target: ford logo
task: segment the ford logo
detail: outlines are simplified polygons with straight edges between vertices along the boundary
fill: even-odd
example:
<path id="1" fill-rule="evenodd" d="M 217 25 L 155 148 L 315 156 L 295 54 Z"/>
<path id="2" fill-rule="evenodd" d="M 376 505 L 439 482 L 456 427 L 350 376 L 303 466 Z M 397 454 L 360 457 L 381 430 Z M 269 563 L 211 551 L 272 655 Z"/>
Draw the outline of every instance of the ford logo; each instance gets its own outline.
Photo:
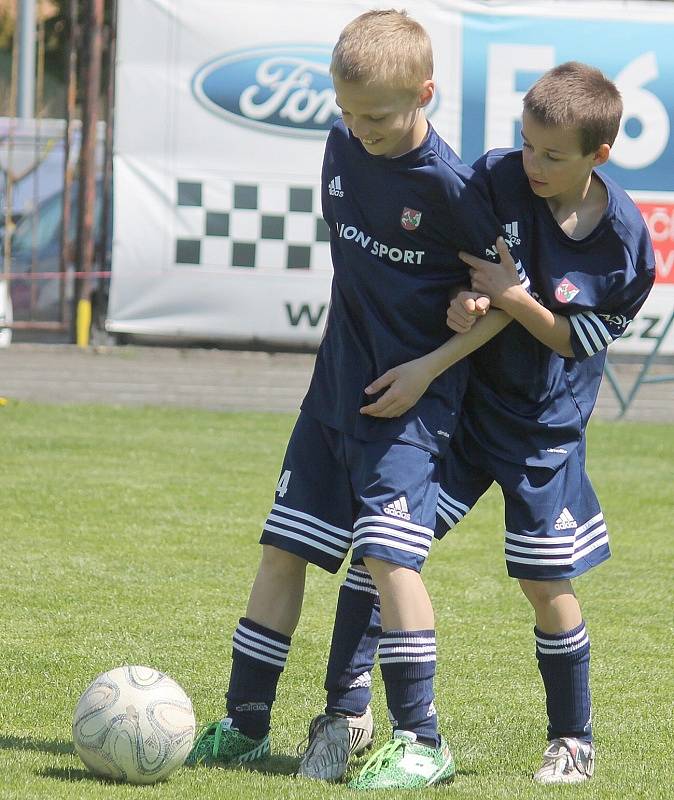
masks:
<path id="1" fill-rule="evenodd" d="M 192 89 L 197 100 L 209 110 L 230 121 L 275 133 L 313 137 L 323 137 L 341 113 L 335 102 L 334 91 L 329 73 L 332 48 L 316 46 L 292 45 L 253 49 L 227 54 L 209 62 L 199 69 L 192 80 Z"/>

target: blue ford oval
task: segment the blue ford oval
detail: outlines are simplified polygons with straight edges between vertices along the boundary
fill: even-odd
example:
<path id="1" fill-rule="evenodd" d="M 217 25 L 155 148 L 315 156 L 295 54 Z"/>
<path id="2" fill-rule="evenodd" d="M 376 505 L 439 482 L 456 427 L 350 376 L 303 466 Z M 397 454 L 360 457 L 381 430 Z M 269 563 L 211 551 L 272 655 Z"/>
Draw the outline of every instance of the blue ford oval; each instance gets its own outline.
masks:
<path id="1" fill-rule="evenodd" d="M 335 102 L 334 91 L 329 73 L 331 48 L 305 45 L 286 45 L 244 50 L 226 54 L 202 66 L 196 73 L 192 81 L 192 89 L 197 100 L 209 110 L 233 122 L 279 134 L 298 136 L 323 137 L 341 113 Z"/>

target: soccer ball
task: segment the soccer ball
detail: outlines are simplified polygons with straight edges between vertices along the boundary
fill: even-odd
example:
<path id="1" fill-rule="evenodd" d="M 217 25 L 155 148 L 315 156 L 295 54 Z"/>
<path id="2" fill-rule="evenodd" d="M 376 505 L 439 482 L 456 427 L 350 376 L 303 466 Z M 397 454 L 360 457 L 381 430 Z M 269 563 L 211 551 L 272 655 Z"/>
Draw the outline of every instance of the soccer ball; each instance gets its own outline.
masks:
<path id="1" fill-rule="evenodd" d="M 150 667 L 136 666 L 122 666 L 101 674 L 89 685 L 80 698 L 73 717 L 73 738 L 76 751 L 89 770 L 100 777 L 137 784 L 150 784 L 164 779 L 184 762 L 192 747 L 196 725 L 191 701 L 182 688 L 168 676 Z"/>

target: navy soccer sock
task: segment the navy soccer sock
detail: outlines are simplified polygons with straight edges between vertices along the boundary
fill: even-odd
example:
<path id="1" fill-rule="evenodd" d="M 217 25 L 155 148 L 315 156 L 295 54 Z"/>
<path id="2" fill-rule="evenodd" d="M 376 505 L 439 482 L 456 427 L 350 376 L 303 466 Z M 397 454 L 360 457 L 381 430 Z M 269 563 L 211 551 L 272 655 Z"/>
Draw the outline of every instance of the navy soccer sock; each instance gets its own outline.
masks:
<path id="1" fill-rule="evenodd" d="M 326 713 L 339 713 L 359 716 L 364 713 L 371 698 L 371 674 L 381 633 L 379 595 L 368 572 L 351 566 L 347 572 L 346 579 L 340 588 L 325 684 L 327 695 Z"/>
<path id="2" fill-rule="evenodd" d="M 422 743 L 436 746 L 440 743 L 437 728 L 437 718 L 434 702 L 433 680 L 436 666 L 436 646 L 434 629 L 417 631 L 388 631 L 382 634 L 379 649 L 379 661 L 386 690 L 387 704 L 394 729 L 414 732 Z"/>
<path id="3" fill-rule="evenodd" d="M 579 626 L 569 631 L 558 634 L 548 634 L 534 628 L 536 643 L 536 655 L 540 672 L 545 686 L 548 718 L 548 740 L 565 736 L 574 737 L 586 741 L 592 741 L 591 715 L 591 696 L 589 683 L 590 643 L 584 621 Z"/>
<path id="4" fill-rule="evenodd" d="M 227 711 L 234 727 L 253 739 L 260 739 L 268 733 L 270 727 L 271 707 L 275 699 L 278 681 L 286 663 L 291 641 L 290 637 L 262 626 L 246 618 L 241 618 L 233 636 L 233 660 L 227 696 Z"/>

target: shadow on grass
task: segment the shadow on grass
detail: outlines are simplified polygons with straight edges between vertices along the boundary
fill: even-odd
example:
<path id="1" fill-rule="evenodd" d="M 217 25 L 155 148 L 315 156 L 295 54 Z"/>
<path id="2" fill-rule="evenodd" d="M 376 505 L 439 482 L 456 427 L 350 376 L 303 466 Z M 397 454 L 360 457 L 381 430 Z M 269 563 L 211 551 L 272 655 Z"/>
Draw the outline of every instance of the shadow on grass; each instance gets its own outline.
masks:
<path id="1" fill-rule="evenodd" d="M 85 769 L 79 768 L 48 768 L 35 772 L 39 777 L 68 782 L 80 782 L 84 781 L 89 782 L 114 784 L 114 782 L 97 776 Z"/>
<path id="2" fill-rule="evenodd" d="M 281 755 L 277 755 L 260 761 L 234 767 L 232 768 L 244 771 L 256 772 L 264 775 L 273 776 L 288 776 L 295 777 L 300 760 L 300 758 Z M 367 759 L 361 758 L 350 761 L 352 775 L 349 777 L 355 777 L 365 764 Z M 467 777 L 479 774 L 476 770 L 460 768 L 456 772 L 457 777 Z"/>
<path id="3" fill-rule="evenodd" d="M 21 750 L 42 752 L 59 755 L 71 755 L 75 753 L 73 743 L 61 740 L 41 740 L 30 737 L 13 737 L 0 735 L 0 750 Z M 234 770 L 255 772 L 270 776 L 292 776 L 296 774 L 300 758 L 283 755 L 277 755 L 256 762 L 230 767 Z M 42 777 L 65 781 L 92 781 L 101 782 L 101 778 L 94 775 L 85 769 L 77 768 L 48 768 L 37 773 Z M 457 769 L 457 776 L 465 777 L 477 774 L 476 770 L 468 769 Z M 357 765 L 356 771 L 362 765 Z"/>
<path id="4" fill-rule="evenodd" d="M 295 776 L 300 759 L 296 757 L 281 755 L 271 756 L 258 761 L 239 764 L 228 765 L 210 764 L 200 764 L 195 766 L 185 767 L 188 769 L 210 769 L 243 772 L 254 772 L 271 776 Z"/>
<path id="5" fill-rule="evenodd" d="M 68 755 L 76 753 L 72 742 L 60 740 L 42 740 L 31 737 L 7 736 L 0 735 L 0 750 L 17 750 L 36 751 L 60 755 Z"/>
<path id="6" fill-rule="evenodd" d="M 296 774 L 300 759 L 296 757 L 280 755 L 276 756 L 272 756 L 263 760 L 246 765 L 247 770 L 269 775 L 294 775 Z"/>

